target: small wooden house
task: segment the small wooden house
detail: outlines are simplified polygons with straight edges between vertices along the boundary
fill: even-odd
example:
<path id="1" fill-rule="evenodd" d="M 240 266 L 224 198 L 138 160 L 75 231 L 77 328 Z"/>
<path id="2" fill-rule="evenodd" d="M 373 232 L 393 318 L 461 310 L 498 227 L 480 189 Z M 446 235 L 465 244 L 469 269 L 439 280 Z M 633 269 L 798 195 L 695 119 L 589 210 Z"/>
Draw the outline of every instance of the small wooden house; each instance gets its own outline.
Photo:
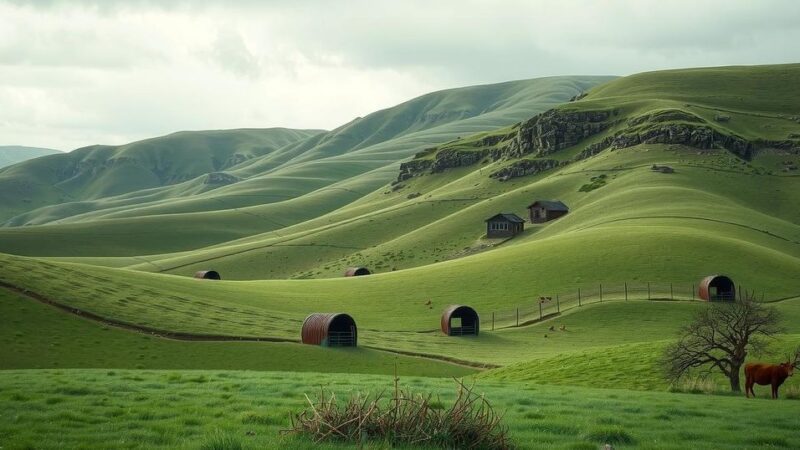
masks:
<path id="1" fill-rule="evenodd" d="M 562 202 L 557 200 L 537 200 L 528 206 L 531 223 L 544 223 L 556 219 L 565 215 L 569 212 L 569 208 Z"/>
<path id="2" fill-rule="evenodd" d="M 524 228 L 524 224 L 525 220 L 512 213 L 500 213 L 486 220 L 487 229 L 486 234 L 487 238 L 495 238 L 512 237 L 522 232 Z"/>

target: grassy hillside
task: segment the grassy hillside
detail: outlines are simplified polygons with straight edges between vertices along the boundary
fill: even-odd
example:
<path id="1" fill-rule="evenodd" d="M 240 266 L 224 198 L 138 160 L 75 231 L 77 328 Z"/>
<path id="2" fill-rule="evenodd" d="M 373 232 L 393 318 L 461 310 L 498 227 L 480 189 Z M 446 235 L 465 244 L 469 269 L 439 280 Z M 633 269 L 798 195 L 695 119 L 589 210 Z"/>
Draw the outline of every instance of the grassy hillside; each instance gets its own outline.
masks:
<path id="1" fill-rule="evenodd" d="M 274 231 L 315 218 L 348 204 L 382 186 L 395 177 L 396 163 L 425 148 L 482 130 L 506 126 L 552 107 L 609 78 L 605 77 L 554 77 L 456 89 L 432 93 L 354 121 L 335 130 L 299 141 L 258 158 L 253 158 L 225 171 L 236 180 L 209 189 L 200 177 L 166 187 L 141 190 L 120 195 L 106 195 L 97 199 L 35 209 L 12 219 L 10 225 L 63 222 L 59 225 L 0 230 L 0 250 L 19 254 L 53 256 L 133 256 L 191 249 L 263 232 Z M 50 241 L 47 250 L 35 243 L 42 240 Z M 92 241 L 92 251 L 83 245 L 88 239 Z M 136 239 L 136 245 L 130 245 L 130 238 Z"/>
<path id="2" fill-rule="evenodd" d="M 187 253 L 148 256 L 145 264 L 135 261 L 107 262 L 139 269 L 185 275 L 211 264 L 234 279 L 338 277 L 348 265 L 365 265 L 381 272 L 424 266 L 484 251 L 499 243 L 483 240 L 483 220 L 501 210 L 526 215 L 525 207 L 535 199 L 559 198 L 572 208 L 566 218 L 544 225 L 529 225 L 524 235 L 502 244 L 497 251 L 510 252 L 496 258 L 540 269 L 547 245 L 571 264 L 555 262 L 554 273 L 588 273 L 576 270 L 571 255 L 592 267 L 590 279 L 556 277 L 555 287 L 586 281 L 620 281 L 624 279 L 693 280 L 701 273 L 727 271 L 749 278 L 746 260 L 762 261 L 746 284 L 761 280 L 765 288 L 785 296 L 800 293 L 789 275 L 800 254 L 800 216 L 794 206 L 800 199 L 795 167 L 800 163 L 798 138 L 800 125 L 789 100 L 798 94 L 784 88 L 800 80 L 799 65 L 656 72 L 623 78 L 597 88 L 581 100 L 556 108 L 555 115 L 613 111 L 602 131 L 556 151 L 539 149 L 520 156 L 503 147 L 513 147 L 520 125 L 494 133 L 507 140 L 488 145 L 485 135 L 457 140 L 420 155 L 413 161 L 498 150 L 498 159 L 487 153 L 482 162 L 452 167 L 433 173 L 422 171 L 412 178 L 375 191 L 331 213 L 275 231 Z M 502 181 L 489 176 L 525 162 L 553 159 L 560 164 L 557 168 Z M 675 143 L 668 133 L 688 127 L 705 130 L 720 141 L 700 150 L 690 142 Z M 601 234 L 611 243 L 626 240 L 626 245 L 587 245 L 592 234 Z M 765 91 L 753 105 L 736 92 Z M 677 173 L 663 174 L 649 170 L 654 165 L 670 165 Z M 628 263 L 641 254 L 649 255 L 647 264 Z M 724 149 L 722 138 L 743 146 L 739 155 L 734 145 Z M 656 136 L 634 146 L 631 136 Z M 583 152 L 595 143 L 600 153 L 592 157 Z M 619 135 L 626 138 L 603 151 L 602 142 L 611 146 Z M 597 184 L 598 188 L 586 193 L 580 188 Z M 735 97 L 740 110 L 730 109 Z M 535 259 L 521 256 L 536 253 Z M 527 250 L 511 250 L 522 245 Z"/>
<path id="3" fill-rule="evenodd" d="M 2 281 L 36 293 L 79 310 L 131 324 L 163 330 L 201 334 L 296 339 L 304 317 L 313 312 L 342 311 L 351 314 L 359 326 L 359 341 L 362 346 L 396 350 L 488 365 L 503 365 L 594 347 L 661 341 L 675 337 L 678 330 L 705 304 L 691 301 L 647 301 L 645 292 L 631 292 L 630 301 L 615 300 L 578 307 L 575 298 L 561 302 L 562 316 L 526 327 L 491 330 L 492 312 L 508 312 L 519 306 L 531 309 L 538 295 L 513 295 L 516 290 L 531 289 L 524 279 L 502 280 L 493 285 L 472 271 L 456 270 L 448 278 L 425 284 L 408 275 L 416 270 L 401 271 L 386 275 L 336 280 L 323 280 L 239 282 L 211 282 L 180 277 L 61 263 L 44 263 L 31 259 L 4 256 Z M 466 303 L 476 308 L 482 318 L 484 331 L 479 338 L 445 338 L 438 329 L 441 311 L 447 304 Z M 775 303 L 788 318 L 797 316 L 799 303 L 794 300 Z M 556 325 L 565 325 L 569 332 L 552 334 L 548 329 Z M 513 325 L 513 321 L 498 316 L 497 327 Z M 800 333 L 795 321 L 787 320 L 788 332 Z M 550 304 L 544 312 L 555 313 L 555 305 Z"/>
<path id="4" fill-rule="evenodd" d="M 289 370 L 294 371 L 391 374 L 395 372 L 406 375 L 435 376 L 461 376 L 474 372 L 468 368 L 429 359 L 417 358 L 361 348 L 327 351 L 321 347 L 304 345 L 297 343 L 253 342 L 192 342 L 161 338 L 152 335 L 124 330 L 67 314 L 54 308 L 0 289 L 0 312 L 8 326 L 0 328 L 0 370 L 16 369 L 63 368 L 157 369 L 257 370 L 262 371 Z"/>
<path id="5" fill-rule="evenodd" d="M 31 159 L 49 155 L 58 154 L 62 152 L 53 149 L 21 146 L 0 146 L 0 168 L 12 165 Z"/>
<path id="6" fill-rule="evenodd" d="M 29 161 L 0 171 L 0 219 L 8 221 L 7 225 L 35 224 L 86 211 L 94 204 L 82 202 L 176 184 L 212 173 L 223 172 L 249 159 L 264 155 L 293 142 L 318 134 L 319 130 L 296 130 L 275 128 L 216 131 L 181 132 L 119 146 L 96 145 Z M 226 182 L 224 174 L 220 174 L 221 181 L 207 176 L 199 182 L 197 189 L 204 190 Z M 40 214 L 19 214 L 50 205 L 67 204 L 62 207 L 51 207 Z"/>

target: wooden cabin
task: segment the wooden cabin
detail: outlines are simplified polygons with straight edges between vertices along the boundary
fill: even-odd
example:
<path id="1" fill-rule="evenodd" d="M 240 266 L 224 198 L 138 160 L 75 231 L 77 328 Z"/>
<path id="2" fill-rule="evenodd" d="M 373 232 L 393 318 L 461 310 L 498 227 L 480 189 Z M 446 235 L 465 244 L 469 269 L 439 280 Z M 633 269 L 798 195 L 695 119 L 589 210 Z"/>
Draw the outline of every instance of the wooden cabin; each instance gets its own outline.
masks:
<path id="1" fill-rule="evenodd" d="M 512 237 L 520 233 L 524 230 L 524 224 L 525 220 L 512 213 L 500 213 L 486 220 L 486 238 L 499 238 Z"/>
<path id="2" fill-rule="evenodd" d="M 544 223 L 556 219 L 565 215 L 569 212 L 569 208 L 562 202 L 557 200 L 538 200 L 529 205 L 528 207 L 531 223 Z"/>

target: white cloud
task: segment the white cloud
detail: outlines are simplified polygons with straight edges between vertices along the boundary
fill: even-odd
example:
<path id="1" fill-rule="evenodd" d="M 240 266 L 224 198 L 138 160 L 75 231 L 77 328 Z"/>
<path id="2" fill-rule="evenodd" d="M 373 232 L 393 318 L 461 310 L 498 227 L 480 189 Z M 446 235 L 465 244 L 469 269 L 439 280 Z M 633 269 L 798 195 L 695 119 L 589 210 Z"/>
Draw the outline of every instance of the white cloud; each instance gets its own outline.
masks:
<path id="1" fill-rule="evenodd" d="M 793 0 L 758 1 L 652 1 L 630 0 L 580 1 L 376 1 L 334 2 L 305 0 L 280 2 L 240 1 L 47 1 L 29 2 L 0 0 L 0 144 L 22 144 L 68 149 L 95 143 L 121 143 L 183 129 L 285 126 L 303 128 L 331 128 L 357 117 L 432 90 L 462 85 L 559 74 L 624 74 L 671 67 L 792 62 L 800 60 L 800 48 L 791 44 L 800 40 L 800 9 Z"/>

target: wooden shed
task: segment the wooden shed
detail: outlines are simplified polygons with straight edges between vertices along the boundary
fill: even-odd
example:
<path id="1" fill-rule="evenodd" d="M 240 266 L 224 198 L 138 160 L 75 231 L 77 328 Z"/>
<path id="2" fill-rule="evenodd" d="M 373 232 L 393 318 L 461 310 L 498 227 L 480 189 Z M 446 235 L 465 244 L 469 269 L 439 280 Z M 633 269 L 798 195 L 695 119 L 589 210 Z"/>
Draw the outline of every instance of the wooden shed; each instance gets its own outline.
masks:
<path id="1" fill-rule="evenodd" d="M 524 230 L 524 220 L 515 214 L 511 213 L 500 213 L 486 220 L 486 238 L 497 238 L 512 237 L 520 233 Z"/>
<path id="2" fill-rule="evenodd" d="M 303 344 L 315 345 L 319 345 L 327 347 L 357 347 L 357 329 L 355 321 L 350 315 L 342 313 L 313 313 L 306 318 L 303 323 L 301 333 L 301 340 Z"/>
<path id="3" fill-rule="evenodd" d="M 202 271 L 197 271 L 194 276 L 194 277 L 198 279 L 202 279 L 221 280 L 221 276 L 220 275 L 217 271 L 211 270 L 200 270 Z"/>
<path id="4" fill-rule="evenodd" d="M 569 208 L 563 202 L 556 200 L 537 200 L 528 206 L 531 223 L 544 223 L 556 219 L 565 215 L 569 212 Z"/>
<path id="5" fill-rule="evenodd" d="M 698 294 L 700 299 L 707 301 L 734 301 L 736 297 L 736 291 L 735 284 L 732 279 L 724 275 L 712 275 L 704 278 L 700 283 Z"/>
<path id="6" fill-rule="evenodd" d="M 472 307 L 461 305 L 451 305 L 444 310 L 441 317 L 441 328 L 444 334 L 450 336 L 479 335 L 479 317 L 476 311 Z"/>
<path id="7" fill-rule="evenodd" d="M 365 267 L 350 267 L 346 269 L 345 273 L 345 277 L 362 276 L 370 275 L 371 271 Z"/>

